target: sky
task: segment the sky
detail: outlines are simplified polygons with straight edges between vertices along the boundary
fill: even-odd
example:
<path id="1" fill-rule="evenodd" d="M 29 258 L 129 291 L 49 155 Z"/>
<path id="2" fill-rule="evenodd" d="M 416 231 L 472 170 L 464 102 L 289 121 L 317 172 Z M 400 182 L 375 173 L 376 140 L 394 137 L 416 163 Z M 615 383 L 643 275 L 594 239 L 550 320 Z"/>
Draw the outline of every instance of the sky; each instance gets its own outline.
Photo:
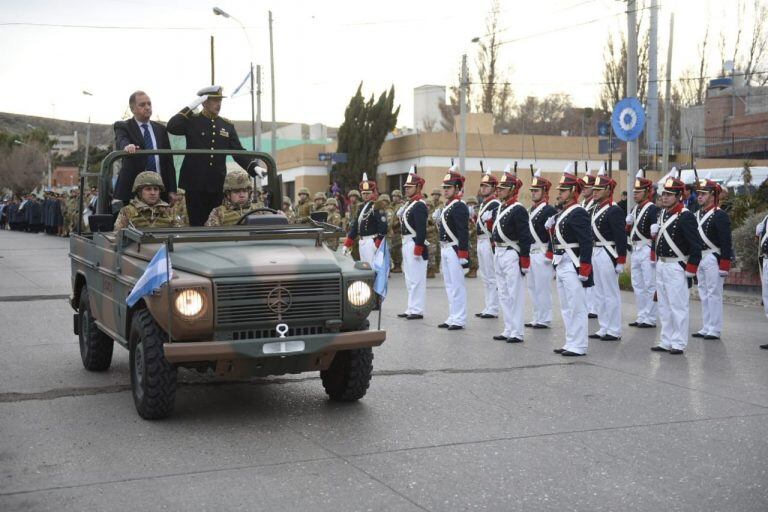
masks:
<path id="1" fill-rule="evenodd" d="M 389 0 L 385 2 L 369 0 L 288 0 L 272 1 L 242 0 L 23 0 L 0 0 L 0 77 L 0 111 L 81 121 L 110 122 L 126 116 L 128 96 L 138 88 L 150 93 L 156 118 L 164 121 L 196 97 L 197 90 L 210 84 L 210 35 L 215 37 L 216 83 L 230 93 L 247 74 L 250 60 L 262 65 L 262 120 L 271 120 L 269 56 L 268 11 L 273 11 L 276 107 L 277 121 L 340 125 L 345 108 L 360 81 L 367 96 L 395 85 L 396 101 L 402 106 L 398 126 L 413 126 L 413 88 L 426 84 L 450 85 L 456 82 L 462 53 L 467 53 L 471 72 L 475 74 L 477 47 L 471 38 L 486 35 L 485 22 L 492 0 Z M 553 93 L 568 93 L 577 106 L 597 105 L 606 38 L 626 29 L 626 3 L 618 0 L 501 0 L 500 5 L 500 63 L 507 71 L 516 99 Z M 659 64 L 666 62 L 669 16 L 674 11 L 673 77 L 698 64 L 698 46 L 709 23 L 711 75 L 719 69 L 718 34 L 722 32 L 731 45 L 736 33 L 735 0 L 659 0 Z M 232 119 L 250 119 L 250 103 L 248 94 L 225 100 L 221 114 Z M 243 23 L 212 14 L 216 5 Z"/>

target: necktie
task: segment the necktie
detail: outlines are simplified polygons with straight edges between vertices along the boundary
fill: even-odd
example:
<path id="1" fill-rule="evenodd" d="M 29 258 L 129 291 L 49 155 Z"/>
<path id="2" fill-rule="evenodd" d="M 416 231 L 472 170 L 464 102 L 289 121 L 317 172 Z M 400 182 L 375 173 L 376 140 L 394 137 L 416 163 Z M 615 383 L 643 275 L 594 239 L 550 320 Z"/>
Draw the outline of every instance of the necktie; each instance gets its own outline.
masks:
<path id="1" fill-rule="evenodd" d="M 144 149 L 155 149 L 153 144 L 151 135 L 148 128 L 148 125 L 145 123 L 141 125 L 143 131 Z M 157 171 L 155 155 L 147 156 L 147 162 L 145 168 L 148 171 L 158 172 Z"/>

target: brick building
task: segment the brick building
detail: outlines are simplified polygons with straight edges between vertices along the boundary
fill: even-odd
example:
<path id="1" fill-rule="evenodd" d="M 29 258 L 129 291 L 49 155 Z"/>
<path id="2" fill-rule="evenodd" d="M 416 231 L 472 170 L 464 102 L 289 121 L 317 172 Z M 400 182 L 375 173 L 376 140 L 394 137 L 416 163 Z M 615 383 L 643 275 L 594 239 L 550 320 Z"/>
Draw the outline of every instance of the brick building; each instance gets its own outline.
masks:
<path id="1" fill-rule="evenodd" d="M 724 158 L 763 159 L 768 158 L 768 87 L 749 87 L 739 83 L 737 77 L 712 80 L 707 91 L 704 107 L 704 156 L 711 158 Z"/>

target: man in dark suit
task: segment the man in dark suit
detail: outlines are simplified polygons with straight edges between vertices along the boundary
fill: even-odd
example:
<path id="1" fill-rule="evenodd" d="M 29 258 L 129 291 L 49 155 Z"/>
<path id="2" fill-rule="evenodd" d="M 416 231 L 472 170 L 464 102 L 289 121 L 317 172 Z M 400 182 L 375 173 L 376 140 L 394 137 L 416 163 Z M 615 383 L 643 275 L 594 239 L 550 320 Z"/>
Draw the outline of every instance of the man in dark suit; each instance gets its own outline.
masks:
<path id="1" fill-rule="evenodd" d="M 221 86 L 212 85 L 198 91 L 197 98 L 168 120 L 168 131 L 173 134 L 185 136 L 187 149 L 244 150 L 231 120 L 219 116 L 223 96 Z M 182 164 L 179 178 L 180 184 L 186 191 L 186 203 L 191 226 L 203 226 L 212 209 L 220 206 L 223 198 L 223 184 L 227 172 L 225 155 L 186 155 Z M 256 173 L 256 161 L 251 158 L 237 155 L 232 158 L 253 177 Z M 202 104 L 202 110 L 199 114 L 194 110 Z"/>
<path id="2" fill-rule="evenodd" d="M 152 114 L 152 105 L 149 97 L 144 91 L 136 91 L 129 96 L 129 107 L 133 115 L 131 119 L 124 121 L 119 121 L 114 124 L 114 129 L 116 140 L 115 148 L 132 153 L 141 149 L 171 149 L 167 130 L 163 125 L 149 120 Z M 114 199 L 120 199 L 126 206 L 132 198 L 132 189 L 135 178 L 140 172 L 147 171 L 158 172 L 162 179 L 167 196 L 162 198 L 172 204 L 175 200 L 176 184 L 176 173 L 172 155 L 141 156 L 127 157 L 123 160 L 122 167 L 115 188 Z"/>

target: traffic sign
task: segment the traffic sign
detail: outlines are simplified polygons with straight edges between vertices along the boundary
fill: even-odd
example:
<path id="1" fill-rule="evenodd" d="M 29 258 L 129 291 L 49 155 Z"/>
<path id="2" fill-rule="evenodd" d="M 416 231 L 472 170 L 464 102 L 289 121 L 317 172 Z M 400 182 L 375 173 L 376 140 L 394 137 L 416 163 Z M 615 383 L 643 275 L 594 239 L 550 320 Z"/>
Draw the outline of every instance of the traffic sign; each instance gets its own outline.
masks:
<path id="1" fill-rule="evenodd" d="M 619 139 L 598 139 L 598 154 L 605 154 L 618 152 L 619 148 Z"/>
<path id="2" fill-rule="evenodd" d="M 645 122 L 645 113 L 641 104 L 635 97 L 630 98 L 624 98 L 615 105 L 612 117 L 612 124 L 613 130 L 617 137 L 624 141 L 632 141 L 638 138 L 643 130 Z"/>
<path id="3" fill-rule="evenodd" d="M 606 121 L 601 121 L 597 123 L 597 128 L 598 136 L 604 137 L 608 137 L 610 134 L 610 123 Z"/>
<path id="4" fill-rule="evenodd" d="M 318 159 L 321 161 L 330 161 L 334 163 L 345 163 L 348 161 L 347 157 L 347 153 L 341 153 L 323 152 L 318 154 Z"/>

